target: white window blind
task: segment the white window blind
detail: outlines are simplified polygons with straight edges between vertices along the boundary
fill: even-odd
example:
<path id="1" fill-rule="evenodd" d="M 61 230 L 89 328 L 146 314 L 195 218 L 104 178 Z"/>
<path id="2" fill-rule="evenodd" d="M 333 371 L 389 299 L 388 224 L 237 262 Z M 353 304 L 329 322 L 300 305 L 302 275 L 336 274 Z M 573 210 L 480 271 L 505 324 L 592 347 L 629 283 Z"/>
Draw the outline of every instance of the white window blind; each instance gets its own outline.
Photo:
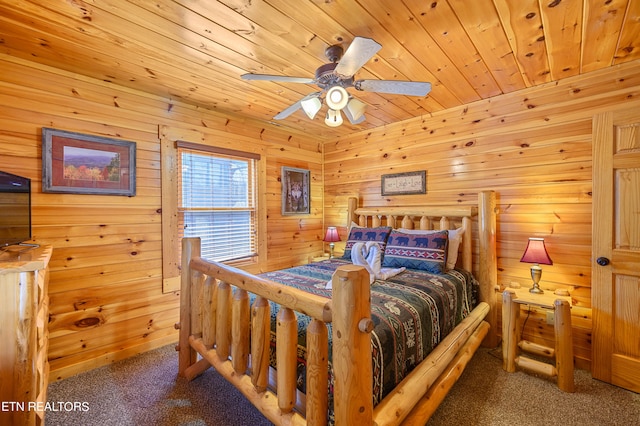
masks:
<path id="1" fill-rule="evenodd" d="M 202 258 L 213 261 L 225 261 L 248 258 L 257 255 L 256 227 L 256 156 L 228 150 L 222 152 L 210 152 L 186 147 L 178 143 L 179 172 L 179 222 L 183 237 L 200 237 Z"/>

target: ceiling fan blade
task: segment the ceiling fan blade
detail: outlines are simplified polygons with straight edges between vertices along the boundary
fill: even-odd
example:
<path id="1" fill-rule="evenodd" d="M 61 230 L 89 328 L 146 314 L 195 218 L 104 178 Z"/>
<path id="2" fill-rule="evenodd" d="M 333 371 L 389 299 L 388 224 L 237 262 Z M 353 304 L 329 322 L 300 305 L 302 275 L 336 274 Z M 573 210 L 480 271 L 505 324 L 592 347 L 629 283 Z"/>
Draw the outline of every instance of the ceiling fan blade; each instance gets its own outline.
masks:
<path id="1" fill-rule="evenodd" d="M 302 102 L 298 101 L 273 117 L 276 120 L 280 120 L 286 118 L 301 108 L 301 103 Z"/>
<path id="2" fill-rule="evenodd" d="M 431 90 L 431 84 L 427 82 L 395 81 L 397 80 L 361 80 L 355 82 L 354 86 L 357 90 L 393 94 L 413 96 L 426 96 Z"/>
<path id="3" fill-rule="evenodd" d="M 347 77 L 351 77 L 383 47 L 373 39 L 356 36 L 338 63 L 334 71 L 337 74 Z"/>
<path id="4" fill-rule="evenodd" d="M 271 81 L 280 82 L 297 83 L 314 84 L 316 80 L 309 78 L 274 75 L 261 74 L 257 74 L 248 73 L 240 76 L 244 80 L 256 80 Z"/>
<path id="5" fill-rule="evenodd" d="M 302 102 L 309 99 L 313 98 L 318 97 L 323 93 L 321 92 L 316 92 L 309 94 L 304 97 L 284 110 L 280 112 L 275 116 L 273 118 L 277 120 L 283 119 L 289 116 L 301 108 L 302 108 Z"/>

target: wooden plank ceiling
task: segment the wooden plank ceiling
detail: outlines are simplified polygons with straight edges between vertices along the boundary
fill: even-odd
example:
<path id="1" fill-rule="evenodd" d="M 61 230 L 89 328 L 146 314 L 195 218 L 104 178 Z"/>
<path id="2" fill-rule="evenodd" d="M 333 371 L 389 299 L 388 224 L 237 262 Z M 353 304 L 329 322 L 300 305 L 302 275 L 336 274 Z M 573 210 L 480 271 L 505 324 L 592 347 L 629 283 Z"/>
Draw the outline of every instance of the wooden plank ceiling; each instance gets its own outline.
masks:
<path id="1" fill-rule="evenodd" d="M 358 130 L 368 129 L 538 85 L 640 58 L 640 0 L 302 0 L 0 0 L 0 44 L 4 53 L 220 112 L 232 118 L 261 120 L 329 139 Z M 356 75 L 356 79 L 430 81 L 433 87 L 430 94 L 422 98 L 349 90 L 352 95 L 368 104 L 365 121 L 359 125 L 345 124 L 334 129 L 324 125 L 325 106 L 313 121 L 300 110 L 284 120 L 274 121 L 273 116 L 318 88 L 314 85 L 240 80 L 240 75 L 249 72 L 314 78 L 315 69 L 328 61 L 323 51 L 329 46 L 341 42 L 346 49 L 355 36 L 374 38 L 383 47 Z"/>

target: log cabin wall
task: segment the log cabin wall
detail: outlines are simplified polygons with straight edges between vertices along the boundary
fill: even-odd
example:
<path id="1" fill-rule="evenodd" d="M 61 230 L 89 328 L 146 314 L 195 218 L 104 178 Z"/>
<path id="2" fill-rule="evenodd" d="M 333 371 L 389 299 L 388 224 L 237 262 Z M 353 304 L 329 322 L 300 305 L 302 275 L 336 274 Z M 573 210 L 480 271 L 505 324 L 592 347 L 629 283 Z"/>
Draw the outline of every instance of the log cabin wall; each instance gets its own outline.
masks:
<path id="1" fill-rule="evenodd" d="M 33 233 L 36 243 L 53 245 L 50 280 L 50 346 L 51 380 L 56 380 L 176 341 L 179 304 L 178 293 L 162 293 L 161 172 L 159 127 L 185 128 L 208 135 L 206 143 L 216 144 L 213 132 L 224 136 L 223 144 L 239 149 L 246 143 L 259 145 L 266 156 L 266 213 L 269 223 L 266 260 L 258 266 L 262 270 L 281 268 L 305 262 L 322 251 L 322 144 L 304 135 L 286 133 L 274 127 L 226 117 L 178 102 L 160 98 L 1 54 L 2 70 L 0 82 L 0 170 L 31 178 L 33 187 L 32 204 Z M 137 143 L 137 191 L 135 197 L 42 193 L 41 127 L 48 127 L 133 141 Z M 311 215 L 281 216 L 280 171 L 282 165 L 311 170 Z"/>
<path id="2" fill-rule="evenodd" d="M 505 286 L 515 281 L 524 287 L 531 287 L 530 264 L 519 263 L 529 237 L 544 237 L 553 265 L 543 265 L 542 288 L 570 288 L 573 302 L 574 350 L 579 367 L 589 368 L 591 357 L 591 267 L 592 115 L 613 108 L 640 108 L 640 61 L 630 63 L 503 96 L 384 127 L 377 130 L 348 135 L 325 145 L 325 220 L 328 225 L 344 225 L 346 216 L 344 208 L 348 196 L 359 195 L 363 205 L 398 205 L 430 203 L 475 203 L 478 190 L 496 189 L 498 200 L 498 284 Z M 381 174 L 427 170 L 427 195 L 411 195 L 381 196 Z M 546 323 L 546 315 L 541 312 L 530 316 L 524 333 L 532 340 L 544 342 L 553 348 L 553 326 Z M 346 238 L 346 229 L 341 227 L 342 240 Z"/>

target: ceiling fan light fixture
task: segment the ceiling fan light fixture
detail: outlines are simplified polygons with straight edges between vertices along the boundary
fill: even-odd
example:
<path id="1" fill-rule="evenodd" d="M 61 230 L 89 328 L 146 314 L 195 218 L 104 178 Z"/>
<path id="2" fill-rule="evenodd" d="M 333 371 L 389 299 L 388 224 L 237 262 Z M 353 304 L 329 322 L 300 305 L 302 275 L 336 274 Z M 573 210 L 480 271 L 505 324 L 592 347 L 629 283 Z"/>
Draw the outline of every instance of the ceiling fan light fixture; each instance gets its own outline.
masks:
<path id="1" fill-rule="evenodd" d="M 347 103 L 346 109 L 351 117 L 353 121 L 358 121 L 364 114 L 366 108 L 366 104 L 362 102 L 355 98 L 353 98 Z"/>
<path id="2" fill-rule="evenodd" d="M 330 127 L 337 127 L 343 124 L 343 119 L 341 114 L 339 110 L 328 109 L 326 117 L 325 120 L 325 124 Z"/>
<path id="3" fill-rule="evenodd" d="M 318 97 L 312 97 L 314 98 L 305 99 L 301 101 L 301 106 L 303 110 L 309 118 L 313 120 L 316 115 L 322 107 L 322 103 Z"/>
<path id="4" fill-rule="evenodd" d="M 347 118 L 351 124 L 356 125 L 361 123 L 365 121 L 365 116 L 363 113 L 356 121 L 351 115 L 348 108 L 345 108 L 343 111 L 344 114 Z"/>
<path id="5" fill-rule="evenodd" d="M 333 86 L 327 91 L 325 100 L 330 109 L 335 110 L 342 110 L 347 104 L 349 100 L 349 96 L 347 91 L 344 87 L 340 86 Z"/>

